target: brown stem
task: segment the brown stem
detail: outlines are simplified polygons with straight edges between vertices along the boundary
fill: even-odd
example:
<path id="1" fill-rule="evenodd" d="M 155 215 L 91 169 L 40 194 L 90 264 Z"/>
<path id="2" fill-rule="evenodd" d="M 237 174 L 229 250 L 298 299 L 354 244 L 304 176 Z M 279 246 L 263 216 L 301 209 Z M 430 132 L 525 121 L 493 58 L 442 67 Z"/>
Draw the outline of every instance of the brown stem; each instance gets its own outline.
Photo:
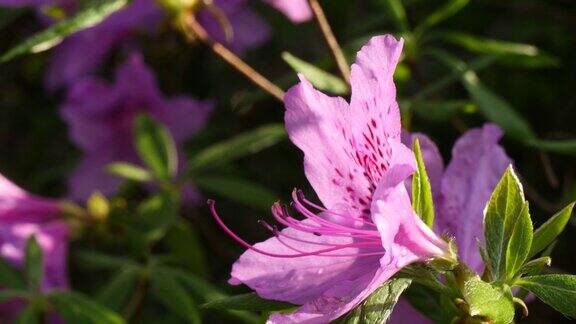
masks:
<path id="1" fill-rule="evenodd" d="M 141 278 L 138 282 L 136 289 L 130 300 L 124 309 L 122 313 L 123 317 L 129 321 L 138 318 L 140 314 L 146 294 L 148 286 L 148 283 L 146 279 Z"/>
<path id="2" fill-rule="evenodd" d="M 182 17 L 183 29 L 188 40 L 192 41 L 199 39 L 215 53 L 256 85 L 273 96 L 280 101 L 283 101 L 284 91 L 277 86 L 250 66 L 235 54 L 222 44 L 213 40 L 192 13 L 187 13 Z"/>
<path id="3" fill-rule="evenodd" d="M 344 54 L 335 37 L 330 25 L 320 4 L 317 0 L 309 0 L 310 6 L 314 14 L 316 22 L 317 22 L 320 28 L 336 62 L 342 76 L 345 81 L 350 85 L 350 69 L 348 63 L 345 58 Z"/>

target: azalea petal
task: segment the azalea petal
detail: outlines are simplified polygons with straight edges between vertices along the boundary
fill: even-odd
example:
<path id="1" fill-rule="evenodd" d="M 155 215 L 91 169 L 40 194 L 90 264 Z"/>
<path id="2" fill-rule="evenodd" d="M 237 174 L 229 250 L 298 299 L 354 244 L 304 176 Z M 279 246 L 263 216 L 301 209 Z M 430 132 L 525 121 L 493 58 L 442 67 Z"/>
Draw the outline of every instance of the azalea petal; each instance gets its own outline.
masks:
<path id="1" fill-rule="evenodd" d="M 452 151 L 452 159 L 445 172 L 441 187 L 441 200 L 438 207 L 439 213 L 436 219 L 436 223 L 438 231 L 445 231 L 455 236 L 461 260 L 477 271 L 482 271 L 483 263 L 477 248 L 477 239 L 483 241 L 483 211 L 492 192 L 508 165 L 512 162 L 498 142 L 502 136 L 502 132 L 495 124 L 486 124 L 484 127 L 470 130 L 463 135 L 455 144 Z"/>
<path id="2" fill-rule="evenodd" d="M 303 304 L 321 297 L 329 290 L 336 285 L 345 285 L 342 294 L 346 294 L 347 288 L 353 288 L 346 283 L 357 279 L 367 272 L 375 272 L 379 265 L 377 256 L 370 256 L 359 259 L 355 256 L 312 256 L 285 258 L 267 256 L 252 250 L 247 250 L 233 265 L 230 283 L 235 284 L 244 283 L 254 290 L 263 298 L 285 301 L 297 304 Z M 310 252 L 318 250 L 332 244 L 342 245 L 353 243 L 352 237 L 319 236 L 290 228 L 282 229 L 280 238 L 274 237 L 253 246 L 264 251 L 272 251 L 277 254 L 299 254 L 295 250 L 288 247 L 284 243 L 303 252 Z M 348 248 L 333 254 L 353 255 L 358 253 L 359 248 Z M 295 241 L 283 236 L 295 238 L 301 241 Z M 304 225 L 311 222 L 304 221 Z M 305 241 L 314 243 L 300 242 Z"/>
<path id="3" fill-rule="evenodd" d="M 370 183 L 363 174 L 364 169 L 355 162 L 354 140 L 349 131 L 349 125 L 352 115 L 348 105 L 344 99 L 329 97 L 314 89 L 307 80 L 301 77 L 301 83 L 289 90 L 285 96 L 286 113 L 285 118 L 286 128 L 292 142 L 304 152 L 304 167 L 307 178 L 325 207 L 331 210 L 349 211 L 358 216 L 362 214 L 371 198 Z"/>
<path id="4" fill-rule="evenodd" d="M 312 12 L 307 0 L 265 0 L 267 3 L 283 13 L 294 23 L 301 23 L 312 19 Z"/>
<path id="5" fill-rule="evenodd" d="M 35 196 L 28 193 L 0 174 L 0 222 L 6 224 L 20 222 L 43 222 L 51 219 L 55 219 L 60 211 L 59 203 L 56 201 Z"/>
<path id="6" fill-rule="evenodd" d="M 145 64 L 144 59 L 141 54 L 133 51 L 122 65 L 117 68 L 115 82 L 115 89 L 121 97 L 123 101 L 124 110 L 130 109 L 137 110 L 142 110 L 149 109 L 160 103 L 161 96 L 155 76 L 151 69 Z"/>
<path id="7" fill-rule="evenodd" d="M 385 256 L 391 264 L 399 263 L 406 264 L 406 260 L 425 260 L 431 257 L 443 255 L 447 249 L 447 244 L 425 225 L 415 213 L 412 207 L 410 198 L 404 184 L 405 179 L 415 170 L 415 164 L 409 160 L 405 163 L 396 163 L 384 176 L 375 191 L 371 209 L 372 218 L 378 229 L 381 236 L 383 247 L 387 252 Z M 397 142 L 391 142 L 392 146 L 398 153 L 394 155 L 401 159 L 411 151 L 402 144 Z"/>
<path id="8" fill-rule="evenodd" d="M 357 56 L 356 63 L 352 65 L 351 77 L 352 93 L 350 106 L 355 113 L 354 125 L 357 133 L 365 133 L 367 125 L 374 124 L 379 125 L 378 136 L 399 138 L 401 129 L 399 108 L 396 99 L 396 90 L 393 80 L 393 75 L 401 54 L 403 44 L 403 40 L 398 41 L 390 35 L 373 37 L 360 51 Z"/>

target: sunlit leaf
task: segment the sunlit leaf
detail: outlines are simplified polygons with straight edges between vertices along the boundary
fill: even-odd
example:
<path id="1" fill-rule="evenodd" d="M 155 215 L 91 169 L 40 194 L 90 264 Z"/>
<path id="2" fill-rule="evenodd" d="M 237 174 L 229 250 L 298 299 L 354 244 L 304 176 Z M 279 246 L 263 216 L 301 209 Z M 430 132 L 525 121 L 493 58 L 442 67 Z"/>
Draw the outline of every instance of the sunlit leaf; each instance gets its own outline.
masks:
<path id="1" fill-rule="evenodd" d="M 397 302 L 401 295 L 410 285 L 412 281 L 408 279 L 390 279 L 369 296 L 360 306 L 355 309 L 349 317 L 346 322 L 350 324 L 355 323 L 386 323 L 390 317 Z"/>
<path id="2" fill-rule="evenodd" d="M 106 168 L 107 172 L 111 174 L 125 179 L 134 181 L 139 182 L 144 182 L 151 181 L 153 178 L 151 174 L 145 169 L 139 166 L 130 163 L 120 162 L 110 164 Z"/>
<path id="3" fill-rule="evenodd" d="M 526 201 L 522 209 L 513 223 L 506 251 L 506 272 L 508 279 L 512 279 L 518 272 L 526 260 L 532 243 L 533 235 L 533 227 L 529 211 L 528 203 Z"/>
<path id="4" fill-rule="evenodd" d="M 282 55 L 283 60 L 287 62 L 295 71 L 305 76 L 307 80 L 311 82 L 317 89 L 326 91 L 335 94 L 347 94 L 349 90 L 347 84 L 341 79 L 309 63 L 302 60 L 285 51 Z"/>
<path id="5" fill-rule="evenodd" d="M 177 152 L 174 141 L 167 128 L 146 115 L 141 114 L 136 117 L 135 126 L 135 145 L 140 157 L 151 170 L 158 179 L 167 181 L 174 177 L 177 171 L 178 161 Z"/>
<path id="6" fill-rule="evenodd" d="M 534 256 L 543 250 L 555 240 L 559 234 L 563 231 L 569 220 L 572 214 L 575 203 L 572 203 L 554 215 L 543 224 L 535 231 L 530 251 L 528 255 L 529 259 Z"/>
<path id="7" fill-rule="evenodd" d="M 256 293 L 249 293 L 220 299 L 212 301 L 201 306 L 204 308 L 209 308 L 222 310 L 227 309 L 239 310 L 262 311 L 279 311 L 293 308 L 296 306 L 285 302 L 263 299 L 259 297 Z"/>
<path id="8" fill-rule="evenodd" d="M 30 53 L 38 53 L 49 49 L 57 45 L 67 36 L 73 33 L 96 25 L 115 12 L 123 8 L 129 2 L 126 0 L 102 0 L 95 1 L 71 18 L 63 21 L 37 34 L 0 56 L 0 64 L 23 54 Z"/>
<path id="9" fill-rule="evenodd" d="M 518 285 L 527 290 L 533 293 L 540 299 L 560 312 L 569 317 L 576 318 L 576 276 L 572 275 L 565 275 L 556 274 L 552 275 L 544 275 L 524 277 L 517 282 Z"/>
<path id="10" fill-rule="evenodd" d="M 416 159 L 417 165 L 417 169 L 412 178 L 412 204 L 416 213 L 424 222 L 428 227 L 432 228 L 434 221 L 434 204 L 432 194 L 432 190 L 423 159 L 419 141 L 417 138 L 413 145 L 413 149 Z"/>
<path id="11" fill-rule="evenodd" d="M 487 318 L 494 324 L 507 324 L 511 323 L 514 317 L 515 313 L 514 305 L 511 292 L 508 287 L 500 287 L 494 286 L 489 283 L 482 281 L 477 275 L 464 282 L 463 296 L 469 307 L 469 314 L 473 316 L 479 316 Z"/>

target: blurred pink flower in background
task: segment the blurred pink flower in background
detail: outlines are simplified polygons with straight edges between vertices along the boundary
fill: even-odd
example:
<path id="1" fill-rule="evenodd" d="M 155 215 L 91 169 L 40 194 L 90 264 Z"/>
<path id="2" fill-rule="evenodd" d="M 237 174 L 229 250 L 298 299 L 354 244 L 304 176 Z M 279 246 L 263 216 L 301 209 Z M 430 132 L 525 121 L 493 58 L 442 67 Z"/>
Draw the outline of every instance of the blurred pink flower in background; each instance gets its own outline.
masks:
<path id="1" fill-rule="evenodd" d="M 35 196 L 28 193 L 0 175 L 0 256 L 14 266 L 23 267 L 25 260 L 27 240 L 33 236 L 35 236 L 44 253 L 43 278 L 40 288 L 42 292 L 48 292 L 57 289 L 68 289 L 67 259 L 69 234 L 69 227 L 61 220 L 61 209 L 58 201 Z M 0 318 L 15 316 L 19 311 L 19 303 L 9 303 L 0 306 Z"/>
<path id="2" fill-rule="evenodd" d="M 163 10 L 154 0 L 135 0 L 130 5 L 109 17 L 103 22 L 93 27 L 75 34 L 65 40 L 54 51 L 54 56 L 45 78 L 46 87 L 50 90 L 56 90 L 70 85 L 82 77 L 90 74 L 103 64 L 110 56 L 114 50 L 123 48 L 129 51 L 138 48 L 134 36 L 141 33 L 146 34 L 153 34 L 160 28 L 160 22 L 166 17 Z M 234 37 L 229 45 L 237 54 L 242 54 L 248 50 L 258 47 L 268 40 L 270 36 L 270 30 L 266 22 L 247 5 L 247 0 L 214 0 L 215 4 L 222 9 L 228 20 L 234 33 Z M 198 14 L 199 20 L 215 40 L 227 43 L 221 23 L 211 14 L 203 8 Z"/>
<path id="3" fill-rule="evenodd" d="M 177 145 L 181 145 L 202 127 L 207 121 L 213 106 L 212 102 L 199 100 L 186 96 L 166 98 L 160 93 L 154 76 L 139 54 L 131 54 L 126 62 L 117 68 L 114 84 L 95 77 L 86 77 L 72 86 L 60 112 L 69 127 L 70 135 L 74 143 L 83 151 L 84 155 L 78 167 L 71 177 L 69 185 L 70 194 L 73 199 L 84 200 L 97 190 L 106 195 L 115 194 L 122 180 L 107 174 L 104 168 L 110 163 L 118 161 L 139 162 L 134 146 L 133 127 L 135 117 L 140 113 L 146 113 L 169 129 Z"/>
<path id="4" fill-rule="evenodd" d="M 310 8 L 307 0 L 263 0 L 267 3 L 283 13 L 294 23 L 301 23 L 312 19 L 312 12 Z"/>
<path id="5" fill-rule="evenodd" d="M 319 206 L 309 201 L 298 191 L 294 191 L 292 207 L 306 219 L 301 221 L 291 217 L 288 207 L 277 204 L 273 206 L 273 214 L 277 221 L 288 227 L 281 231 L 264 223 L 276 236 L 253 246 L 243 241 L 228 229 L 219 218 L 212 203 L 212 210 L 219 224 L 237 240 L 249 248 L 233 266 L 230 283 L 247 285 L 264 298 L 290 302 L 302 306 L 292 313 L 274 314 L 269 318 L 269 323 L 326 323 L 343 315 L 358 305 L 382 284 L 403 267 L 411 263 L 447 254 L 447 244 L 430 230 L 414 212 L 404 182 L 416 169 L 413 152 L 400 141 L 400 114 L 397 102 L 393 74 L 401 53 L 403 43 L 390 36 L 373 37 L 358 53 L 357 61 L 351 69 L 352 96 L 350 104 L 341 98 L 329 97 L 314 89 L 309 82 L 301 77 L 301 83 L 288 91 L 285 98 L 286 110 L 285 120 L 290 139 L 305 153 L 304 164 L 306 176 L 323 204 Z"/>

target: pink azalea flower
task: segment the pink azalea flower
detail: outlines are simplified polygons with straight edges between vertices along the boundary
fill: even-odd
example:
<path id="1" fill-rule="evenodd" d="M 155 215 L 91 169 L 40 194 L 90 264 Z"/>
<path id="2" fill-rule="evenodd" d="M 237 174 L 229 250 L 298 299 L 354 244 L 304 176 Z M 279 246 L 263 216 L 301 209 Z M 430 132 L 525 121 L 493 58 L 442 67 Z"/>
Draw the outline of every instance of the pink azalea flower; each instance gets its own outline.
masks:
<path id="1" fill-rule="evenodd" d="M 412 151 L 400 142 L 400 116 L 393 79 L 393 73 L 400 57 L 403 43 L 390 36 L 375 37 L 358 53 L 357 62 L 352 67 L 352 95 L 350 104 L 341 98 L 329 97 L 316 90 L 304 78 L 286 94 L 286 127 L 291 139 L 304 153 L 304 164 L 306 176 L 322 202 L 323 207 L 306 199 L 300 191 L 294 191 L 292 207 L 306 219 L 298 220 L 292 216 L 288 207 L 277 204 L 272 209 L 275 220 L 288 227 L 280 231 L 264 223 L 276 236 L 253 246 L 243 241 L 227 229 L 218 216 L 212 203 L 212 210 L 219 224 L 240 242 L 249 248 L 233 266 L 230 282 L 234 284 L 246 284 L 264 298 L 290 302 L 302 306 L 292 313 L 271 315 L 269 323 L 326 323 L 343 315 L 355 307 L 399 270 L 409 264 L 447 254 L 447 244 L 427 227 L 414 212 L 404 182 L 415 170 L 415 160 Z"/>
<path id="2" fill-rule="evenodd" d="M 283 13 L 294 23 L 301 23 L 312 19 L 312 12 L 310 8 L 307 0 L 263 0 L 267 3 Z"/>
<path id="3" fill-rule="evenodd" d="M 502 136 L 502 132 L 495 124 L 487 124 L 480 128 L 476 128 L 468 131 L 457 141 L 452 150 L 452 160 L 444 171 L 442 159 L 434 143 L 423 134 L 404 134 L 403 142 L 411 146 L 415 137 L 419 138 L 424 159 L 431 182 L 436 208 L 435 231 L 441 233 L 446 233 L 456 238 L 460 260 L 478 273 L 483 271 L 484 265 L 477 247 L 477 240 L 484 241 L 483 225 L 483 211 L 493 191 L 505 170 L 512 162 L 498 142 Z M 407 302 L 403 301 L 402 307 L 395 309 L 390 323 L 409 323 L 404 320 L 415 316 L 417 312 Z M 417 323 L 426 323 L 425 320 Z"/>
<path id="4" fill-rule="evenodd" d="M 69 285 L 67 271 L 67 255 L 69 235 L 69 227 L 60 219 L 61 211 L 58 201 L 56 201 L 35 196 L 28 193 L 0 175 L 0 256 L 16 267 L 22 267 L 24 264 L 26 244 L 29 238 L 34 235 L 43 251 L 44 255 L 44 274 L 41 286 L 41 291 L 46 292 L 56 289 L 67 289 Z M 19 309 L 19 304 L 8 303 L 0 306 L 0 318 L 6 318 L 17 315 Z"/>
<path id="5" fill-rule="evenodd" d="M 69 183 L 72 199 L 84 200 L 96 190 L 106 195 L 113 195 L 122 181 L 105 173 L 105 167 L 112 162 L 121 161 L 140 163 L 133 145 L 133 125 L 136 114 L 147 113 L 168 128 L 177 144 L 181 145 L 202 127 L 206 123 L 213 106 L 211 102 L 198 100 L 184 96 L 164 98 L 158 88 L 154 75 L 145 64 L 139 54 L 132 54 L 125 63 L 116 70 L 116 78 L 113 84 L 94 77 L 86 78 L 72 86 L 61 110 L 61 114 L 69 127 L 70 135 L 75 144 L 84 152 L 84 156 L 78 167 L 72 176 Z"/>
<path id="6" fill-rule="evenodd" d="M 152 0 L 134 0 L 129 6 L 112 15 L 103 22 L 93 27 L 70 36 L 54 50 L 54 56 L 45 79 L 46 87 L 50 90 L 56 90 L 70 85 L 84 76 L 91 74 L 108 59 L 115 49 L 126 48 L 130 51 L 137 47 L 133 40 L 136 34 L 154 34 L 159 28 L 160 22 L 166 17 L 162 8 Z M 270 36 L 270 30 L 266 22 L 249 7 L 246 0 L 215 0 L 214 3 L 221 8 L 226 15 L 234 32 L 234 38 L 228 46 L 238 54 L 243 54 L 248 50 L 258 47 L 268 40 Z M 210 14 L 205 9 L 198 13 L 198 19 L 212 36 L 219 41 L 227 44 L 221 24 Z"/>

